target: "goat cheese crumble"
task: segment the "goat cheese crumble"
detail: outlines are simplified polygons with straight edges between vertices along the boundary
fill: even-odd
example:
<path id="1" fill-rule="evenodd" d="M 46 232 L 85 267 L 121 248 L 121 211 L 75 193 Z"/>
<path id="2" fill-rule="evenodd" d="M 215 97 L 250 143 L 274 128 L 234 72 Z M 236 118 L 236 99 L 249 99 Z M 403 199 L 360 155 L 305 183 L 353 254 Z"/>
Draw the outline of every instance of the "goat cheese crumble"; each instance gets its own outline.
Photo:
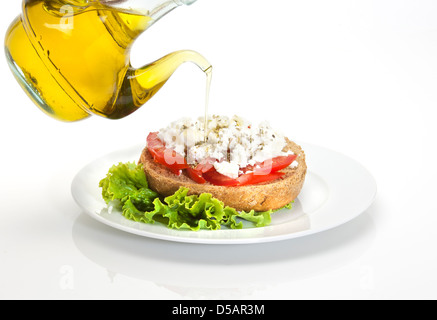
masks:
<path id="1" fill-rule="evenodd" d="M 265 121 L 256 126 L 242 118 L 237 116 L 230 117 L 213 115 L 215 116 L 208 118 L 206 132 L 203 117 L 196 120 L 188 118 L 181 119 L 172 123 L 167 127 L 160 130 L 158 136 L 160 140 L 164 142 L 167 148 L 171 148 L 187 159 L 188 164 L 196 164 L 207 158 L 213 158 L 219 160 L 214 165 L 215 169 L 220 173 L 234 179 L 238 178 L 242 168 L 269 160 L 279 156 L 286 156 L 294 153 L 292 151 L 286 152 L 283 151 L 287 144 L 285 137 L 282 133 L 276 131 Z M 292 163 L 292 167 L 296 167 L 299 164 L 296 161 Z"/>

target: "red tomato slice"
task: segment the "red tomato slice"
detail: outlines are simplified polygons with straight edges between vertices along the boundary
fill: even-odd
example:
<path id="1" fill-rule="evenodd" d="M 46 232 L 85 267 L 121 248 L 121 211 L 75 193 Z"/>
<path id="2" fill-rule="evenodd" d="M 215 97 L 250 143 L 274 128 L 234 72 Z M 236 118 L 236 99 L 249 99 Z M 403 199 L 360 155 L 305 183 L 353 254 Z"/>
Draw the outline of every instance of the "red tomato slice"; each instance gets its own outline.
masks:
<path id="1" fill-rule="evenodd" d="M 164 143 L 160 140 L 158 136 L 158 132 L 150 132 L 147 138 L 147 144 L 148 148 L 155 149 L 165 148 L 165 147 Z"/>
<path id="2" fill-rule="evenodd" d="M 217 159 L 210 157 L 203 160 L 196 166 L 195 170 L 196 170 L 202 173 L 205 173 L 213 169 L 214 167 L 214 163 L 217 162 Z"/>
<path id="3" fill-rule="evenodd" d="M 149 134 L 147 140 L 147 146 L 148 150 L 156 162 L 161 164 L 165 166 L 177 175 L 181 174 L 183 169 L 185 169 L 189 167 L 185 158 L 173 150 L 165 147 L 164 143 L 160 140 L 158 136 L 158 132 L 154 132 Z"/>
<path id="4" fill-rule="evenodd" d="M 253 172 L 251 173 L 244 174 L 237 179 L 237 180 L 241 186 L 246 185 L 253 185 L 265 182 L 273 181 L 283 177 L 286 173 L 279 172 L 275 172 L 268 174 L 262 175 L 258 175 Z"/>
<path id="5" fill-rule="evenodd" d="M 187 173 L 190 178 L 196 182 L 200 184 L 203 184 L 207 182 L 203 176 L 203 174 L 210 171 L 214 168 L 214 164 L 217 160 L 213 158 L 207 158 L 203 160 L 195 167 L 196 168 L 190 167 L 187 168 Z"/>
<path id="6" fill-rule="evenodd" d="M 252 169 L 255 175 L 268 175 L 275 172 L 279 171 L 287 167 L 296 160 L 297 156 L 298 155 L 290 155 L 286 156 L 282 156 L 276 157 L 270 160 L 265 161 L 252 167 L 254 169 Z"/>
<path id="7" fill-rule="evenodd" d="M 273 157 L 272 166 L 272 172 L 276 172 L 281 170 L 289 166 L 297 159 L 297 155 L 293 154 L 294 155 L 282 156 L 274 158 Z"/>
<path id="8" fill-rule="evenodd" d="M 226 176 L 218 173 L 215 169 L 203 174 L 204 179 L 212 184 L 220 186 L 241 186 L 258 184 L 260 183 L 277 180 L 286 174 L 281 172 L 276 172 L 265 175 L 257 175 L 253 172 L 251 173 L 247 173 L 242 175 L 236 179 L 231 178 Z"/>
<path id="9" fill-rule="evenodd" d="M 202 172 L 199 171 L 193 168 L 190 167 L 186 169 L 187 171 L 188 176 L 194 181 L 197 183 L 202 184 L 206 183 L 206 181 L 204 177 L 203 176 Z"/>
<path id="10" fill-rule="evenodd" d="M 239 185 L 239 181 L 237 180 L 221 174 L 214 169 L 211 170 L 203 174 L 203 178 L 210 183 L 214 185 L 221 186 L 237 186 Z"/>

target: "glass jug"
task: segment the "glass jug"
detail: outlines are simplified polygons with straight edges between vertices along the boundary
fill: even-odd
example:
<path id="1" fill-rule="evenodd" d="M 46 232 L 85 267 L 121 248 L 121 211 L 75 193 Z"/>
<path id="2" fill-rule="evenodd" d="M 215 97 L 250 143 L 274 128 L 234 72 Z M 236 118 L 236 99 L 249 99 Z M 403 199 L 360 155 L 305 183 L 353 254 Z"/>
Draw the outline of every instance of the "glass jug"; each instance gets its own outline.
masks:
<path id="1" fill-rule="evenodd" d="M 197 0 L 23 0 L 23 13 L 10 25 L 5 38 L 5 49 L 7 60 L 17 80 L 33 101 L 47 114 L 59 120 L 74 121 L 86 118 L 93 114 L 112 119 L 120 119 L 134 112 L 151 98 L 166 82 L 183 62 L 193 62 L 206 72 L 211 70 L 211 66 L 204 57 L 193 51 L 177 51 L 139 69 L 134 69 L 130 63 L 130 49 L 136 38 L 156 21 L 178 6 L 191 4 Z"/>

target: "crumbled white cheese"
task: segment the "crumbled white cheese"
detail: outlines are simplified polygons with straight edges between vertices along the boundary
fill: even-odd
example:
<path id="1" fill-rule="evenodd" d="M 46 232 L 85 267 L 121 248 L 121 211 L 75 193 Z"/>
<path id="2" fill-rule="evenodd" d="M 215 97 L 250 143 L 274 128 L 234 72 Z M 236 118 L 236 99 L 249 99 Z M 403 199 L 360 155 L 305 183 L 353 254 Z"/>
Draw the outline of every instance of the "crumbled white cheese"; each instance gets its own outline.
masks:
<path id="1" fill-rule="evenodd" d="M 221 162 L 216 162 L 214 165 L 215 169 L 220 173 L 233 179 L 237 179 L 239 175 L 240 168 L 239 164 L 235 162 L 230 162 L 225 161 Z"/>
<path id="2" fill-rule="evenodd" d="M 238 177 L 241 168 L 268 160 L 280 156 L 285 156 L 293 153 L 291 151 L 283 152 L 286 142 L 284 135 L 274 130 L 267 122 L 263 122 L 257 126 L 253 125 L 244 119 L 240 117 L 235 116 L 231 118 L 223 116 L 214 115 L 208 119 L 207 123 L 206 134 L 207 139 L 205 140 L 204 118 L 200 118 L 196 120 L 186 118 L 173 122 L 166 128 L 161 129 L 158 136 L 165 144 L 167 148 L 171 148 L 180 154 L 187 158 L 188 164 L 195 164 L 200 162 L 206 158 L 211 157 L 219 160 L 221 162 L 215 164 L 216 170 L 220 173 L 233 178 Z M 297 162 L 291 165 L 297 166 Z"/>

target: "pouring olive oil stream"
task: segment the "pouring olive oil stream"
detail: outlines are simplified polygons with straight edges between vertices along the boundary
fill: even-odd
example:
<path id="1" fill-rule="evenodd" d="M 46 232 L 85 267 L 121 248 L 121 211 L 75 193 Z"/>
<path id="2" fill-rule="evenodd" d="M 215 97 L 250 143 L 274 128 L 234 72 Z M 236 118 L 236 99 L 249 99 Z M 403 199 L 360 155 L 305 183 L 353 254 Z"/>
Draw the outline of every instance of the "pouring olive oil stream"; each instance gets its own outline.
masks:
<path id="1" fill-rule="evenodd" d="M 182 5 L 189 5 L 197 0 L 23 0 L 23 14 L 16 18 L 9 28 L 5 38 L 5 52 L 10 67 L 19 83 L 36 105 L 47 114 L 61 121 L 77 121 L 94 114 L 111 119 L 120 119 L 136 111 L 157 93 L 182 63 L 191 62 L 197 65 L 207 75 L 207 85 L 205 113 L 207 109 L 212 70 L 210 63 L 199 53 L 188 50 L 174 52 L 137 70 L 132 67 L 130 61 L 130 50 L 136 38 L 167 13 Z"/>

